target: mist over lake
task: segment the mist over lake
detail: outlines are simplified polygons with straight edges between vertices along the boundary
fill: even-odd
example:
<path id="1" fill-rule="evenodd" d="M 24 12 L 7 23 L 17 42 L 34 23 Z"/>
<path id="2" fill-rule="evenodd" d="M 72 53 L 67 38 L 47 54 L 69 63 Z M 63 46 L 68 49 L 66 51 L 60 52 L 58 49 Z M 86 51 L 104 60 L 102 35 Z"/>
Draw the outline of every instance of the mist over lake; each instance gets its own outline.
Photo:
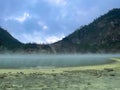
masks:
<path id="1" fill-rule="evenodd" d="M 58 55 L 53 55 L 37 54 L 4 54 L 0 55 L 0 68 L 43 68 L 48 67 L 46 68 L 55 67 L 64 67 L 79 66 L 96 65 L 109 63 L 113 62 L 110 58 L 116 57 L 120 57 L 120 54 L 84 54 L 82 55 L 78 54 Z"/>

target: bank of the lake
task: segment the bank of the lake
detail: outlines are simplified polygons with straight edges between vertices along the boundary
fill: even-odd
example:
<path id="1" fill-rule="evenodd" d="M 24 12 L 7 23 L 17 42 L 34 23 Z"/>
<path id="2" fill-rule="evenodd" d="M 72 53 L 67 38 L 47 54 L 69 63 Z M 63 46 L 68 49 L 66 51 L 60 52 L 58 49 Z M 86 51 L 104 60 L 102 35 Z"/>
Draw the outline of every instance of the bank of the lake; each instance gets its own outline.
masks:
<path id="1" fill-rule="evenodd" d="M 120 84 L 119 86 L 120 80 L 120 58 L 111 58 L 111 59 L 116 61 L 116 62 L 108 64 L 92 66 L 73 67 L 60 68 L 42 69 L 4 69 L 0 69 L 0 90 L 97 90 L 120 90 Z"/>

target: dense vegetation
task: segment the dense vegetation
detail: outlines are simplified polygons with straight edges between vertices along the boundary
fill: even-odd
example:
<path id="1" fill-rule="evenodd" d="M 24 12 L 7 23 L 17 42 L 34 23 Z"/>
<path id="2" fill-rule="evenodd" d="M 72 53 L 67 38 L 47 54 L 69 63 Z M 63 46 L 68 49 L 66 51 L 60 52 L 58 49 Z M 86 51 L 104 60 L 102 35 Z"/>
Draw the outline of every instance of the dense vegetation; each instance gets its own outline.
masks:
<path id="1" fill-rule="evenodd" d="M 0 29 L 0 52 L 9 52 L 7 51 L 12 52 L 30 52 L 28 53 L 35 52 L 39 52 L 48 53 L 50 50 L 51 52 L 50 47 L 49 45 L 41 45 L 33 43 L 29 43 L 25 44 L 20 42 L 17 40 L 5 30 L 1 28 Z"/>
<path id="2" fill-rule="evenodd" d="M 13 50 L 13 51 L 17 49 L 20 49 L 22 45 L 22 43 L 17 40 L 10 35 L 7 31 L 1 28 L 0 29 L 0 50 Z"/>
<path id="3" fill-rule="evenodd" d="M 86 25 L 81 28 L 77 30 L 73 33 L 70 35 L 66 37 L 61 41 L 58 42 L 54 44 L 53 45 L 59 53 L 60 52 L 119 52 L 120 50 L 120 9 L 114 9 L 110 11 L 106 14 L 97 19 L 93 22 L 88 25 Z"/>

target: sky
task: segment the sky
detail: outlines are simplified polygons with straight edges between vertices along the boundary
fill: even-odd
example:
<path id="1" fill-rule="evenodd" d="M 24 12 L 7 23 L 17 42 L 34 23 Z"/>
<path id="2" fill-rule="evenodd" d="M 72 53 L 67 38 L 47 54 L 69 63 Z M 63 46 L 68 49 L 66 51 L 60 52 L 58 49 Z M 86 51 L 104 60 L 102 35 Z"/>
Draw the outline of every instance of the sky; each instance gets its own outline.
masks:
<path id="1" fill-rule="evenodd" d="M 0 27 L 1 27 L 7 30 L 10 34 L 20 41 L 24 43 L 38 43 L 40 44 L 53 43 L 61 39 L 75 31 L 77 29 L 84 25 L 86 25 L 92 22 L 93 20 L 106 13 L 110 10 L 114 8 L 120 8 L 120 0 L 0 0 Z"/>

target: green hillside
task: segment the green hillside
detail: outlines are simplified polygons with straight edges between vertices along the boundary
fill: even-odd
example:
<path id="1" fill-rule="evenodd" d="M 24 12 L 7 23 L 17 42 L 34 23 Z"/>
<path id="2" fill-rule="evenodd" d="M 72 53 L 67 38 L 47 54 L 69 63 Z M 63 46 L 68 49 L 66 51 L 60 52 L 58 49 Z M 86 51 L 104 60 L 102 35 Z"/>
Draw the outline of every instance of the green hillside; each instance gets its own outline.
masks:
<path id="1" fill-rule="evenodd" d="M 1 28 L 0 29 L 0 49 L 3 50 L 13 50 L 20 49 L 22 45 L 22 43 L 17 40 L 5 30 Z"/>
<path id="2" fill-rule="evenodd" d="M 66 37 L 62 40 L 58 42 L 53 44 L 52 46 L 57 49 L 55 50 L 58 52 L 72 53 L 75 52 L 84 52 L 82 53 L 87 52 L 120 52 L 120 9 L 114 9 L 110 11 L 106 14 L 98 18 L 88 25 L 83 26 L 82 28 L 78 29 L 73 33 Z"/>

